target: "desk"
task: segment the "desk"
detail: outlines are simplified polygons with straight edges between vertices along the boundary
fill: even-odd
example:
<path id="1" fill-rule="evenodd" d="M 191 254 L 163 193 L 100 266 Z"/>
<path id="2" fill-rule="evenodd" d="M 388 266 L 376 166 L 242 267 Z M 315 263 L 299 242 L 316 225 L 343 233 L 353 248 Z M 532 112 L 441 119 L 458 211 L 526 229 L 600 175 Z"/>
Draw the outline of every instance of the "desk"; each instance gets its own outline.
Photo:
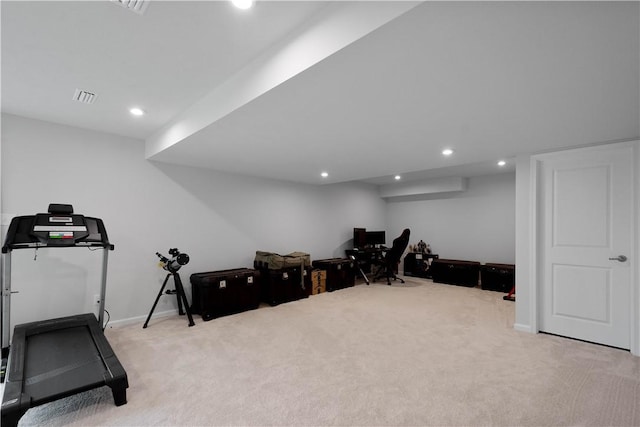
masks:
<path id="1" fill-rule="evenodd" d="M 371 273 L 371 266 L 374 264 L 378 264 L 384 257 L 384 252 L 388 249 L 384 248 L 367 248 L 363 249 L 349 249 L 345 250 L 346 256 L 351 259 L 351 256 L 355 260 L 362 275 L 366 283 L 369 284 L 369 281 L 366 275 Z"/>
<path id="2" fill-rule="evenodd" d="M 345 251 L 348 258 L 353 255 L 362 269 L 366 272 L 371 272 L 371 265 L 377 263 L 384 258 L 384 252 L 388 249 L 378 248 L 368 248 L 364 249 L 353 249 Z"/>
<path id="3" fill-rule="evenodd" d="M 430 267 L 432 259 L 438 259 L 440 255 L 417 252 L 409 252 L 404 259 L 404 276 L 410 276 L 426 278 L 431 278 Z"/>

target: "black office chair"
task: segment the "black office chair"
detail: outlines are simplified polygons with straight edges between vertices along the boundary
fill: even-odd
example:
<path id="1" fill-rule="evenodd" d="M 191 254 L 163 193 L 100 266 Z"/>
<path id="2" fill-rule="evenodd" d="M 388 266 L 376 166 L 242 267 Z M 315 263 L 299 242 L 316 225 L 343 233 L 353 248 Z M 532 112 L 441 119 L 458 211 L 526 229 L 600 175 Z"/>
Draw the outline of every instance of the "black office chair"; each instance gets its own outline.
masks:
<path id="1" fill-rule="evenodd" d="M 386 253 L 379 266 L 378 270 L 377 270 L 373 280 L 374 282 L 378 279 L 383 276 L 387 278 L 387 284 L 391 285 L 390 279 L 398 280 L 402 283 L 405 283 L 403 279 L 397 277 L 395 271 L 400 261 L 402 255 L 406 249 L 409 241 L 410 233 L 410 229 L 405 229 L 400 236 L 393 240 L 392 246 Z"/>

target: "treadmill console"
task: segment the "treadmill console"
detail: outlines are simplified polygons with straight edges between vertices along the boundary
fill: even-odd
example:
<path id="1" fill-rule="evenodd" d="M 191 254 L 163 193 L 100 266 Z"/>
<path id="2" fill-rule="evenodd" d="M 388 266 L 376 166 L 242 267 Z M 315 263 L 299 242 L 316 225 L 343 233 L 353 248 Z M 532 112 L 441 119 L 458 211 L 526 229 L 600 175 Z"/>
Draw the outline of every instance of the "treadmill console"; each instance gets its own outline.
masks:
<path id="1" fill-rule="evenodd" d="M 57 205 L 51 204 L 49 208 L 49 212 L 32 215 L 14 217 L 10 224 L 4 244 L 2 248 L 2 253 L 7 253 L 14 249 L 37 247 L 62 247 L 85 246 L 95 246 L 107 248 L 113 251 L 113 245 L 109 242 L 105 228 L 101 219 L 73 213 L 72 205 Z"/>
<path id="2" fill-rule="evenodd" d="M 84 215 L 65 215 L 46 213 L 48 214 L 40 213 L 35 215 L 31 234 L 40 242 L 48 246 L 71 246 L 75 245 L 77 241 L 87 238 L 89 234 Z"/>

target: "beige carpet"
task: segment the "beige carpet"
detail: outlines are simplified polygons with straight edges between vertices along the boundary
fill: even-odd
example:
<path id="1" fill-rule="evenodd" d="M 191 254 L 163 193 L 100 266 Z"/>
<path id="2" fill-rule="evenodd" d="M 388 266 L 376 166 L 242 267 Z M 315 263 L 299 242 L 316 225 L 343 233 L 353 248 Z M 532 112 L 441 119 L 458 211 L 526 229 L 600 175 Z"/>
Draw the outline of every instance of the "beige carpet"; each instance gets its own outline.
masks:
<path id="1" fill-rule="evenodd" d="M 330 426 L 425 425 L 595 425 L 640 425 L 640 360 L 628 352 L 542 334 L 534 335 L 513 331 L 514 303 L 502 300 L 502 293 L 438 284 L 419 279 L 408 279 L 406 284 L 358 286 L 275 307 L 267 307 L 206 322 L 196 319 L 196 326 L 189 328 L 183 316 L 153 320 L 145 331 L 141 324 L 109 329 L 106 334 L 129 376 L 128 404 L 116 408 L 107 387 L 28 410 L 20 425 L 119 425 L 123 426 L 162 425 Z"/>

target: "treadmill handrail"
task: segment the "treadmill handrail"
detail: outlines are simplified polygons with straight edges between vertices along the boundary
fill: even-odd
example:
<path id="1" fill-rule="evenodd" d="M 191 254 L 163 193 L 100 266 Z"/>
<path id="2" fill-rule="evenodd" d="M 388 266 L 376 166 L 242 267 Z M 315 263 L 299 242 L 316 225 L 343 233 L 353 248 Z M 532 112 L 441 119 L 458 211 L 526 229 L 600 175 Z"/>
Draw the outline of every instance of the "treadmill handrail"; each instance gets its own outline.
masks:
<path id="1" fill-rule="evenodd" d="M 25 216 L 17 216 L 13 218 L 7 231 L 6 239 L 2 248 L 3 255 L 15 249 L 22 249 L 52 247 L 102 247 L 109 250 L 114 250 L 114 245 L 109 242 L 108 236 L 102 220 L 98 218 L 78 215 L 91 222 L 97 227 L 97 231 L 100 240 L 87 238 L 79 239 L 72 244 L 51 244 L 43 243 L 33 236 L 25 233 L 24 227 L 28 221 L 32 230 L 36 215 L 29 215 Z M 20 226 L 23 226 L 22 233 L 19 233 Z"/>
<path id="2" fill-rule="evenodd" d="M 10 246 L 3 246 L 2 253 L 6 253 L 10 251 L 18 249 L 41 248 L 69 247 L 99 247 L 106 248 L 110 250 L 114 250 L 114 244 L 108 244 L 106 245 L 101 243 L 87 242 L 78 242 L 72 246 L 56 246 L 43 244 L 39 242 L 31 242 L 29 243 L 22 243 L 14 244 Z"/>
<path id="3" fill-rule="evenodd" d="M 4 270 L 2 276 L 2 305 L 1 309 L 2 323 L 0 338 L 2 349 L 8 348 L 10 344 L 10 334 L 11 328 L 10 321 L 11 293 L 11 253 L 14 249 L 72 247 L 102 247 L 104 251 L 103 255 L 98 322 L 103 328 L 105 306 L 107 266 L 108 262 L 108 252 L 114 249 L 114 245 L 109 242 L 105 227 L 101 219 L 75 214 L 75 218 L 80 216 L 90 234 L 69 242 L 57 242 L 50 244 L 41 241 L 32 232 L 38 215 L 50 215 L 48 214 L 37 214 L 35 215 L 17 216 L 13 218 L 8 229 L 6 238 L 2 250 L 4 265 Z"/>

